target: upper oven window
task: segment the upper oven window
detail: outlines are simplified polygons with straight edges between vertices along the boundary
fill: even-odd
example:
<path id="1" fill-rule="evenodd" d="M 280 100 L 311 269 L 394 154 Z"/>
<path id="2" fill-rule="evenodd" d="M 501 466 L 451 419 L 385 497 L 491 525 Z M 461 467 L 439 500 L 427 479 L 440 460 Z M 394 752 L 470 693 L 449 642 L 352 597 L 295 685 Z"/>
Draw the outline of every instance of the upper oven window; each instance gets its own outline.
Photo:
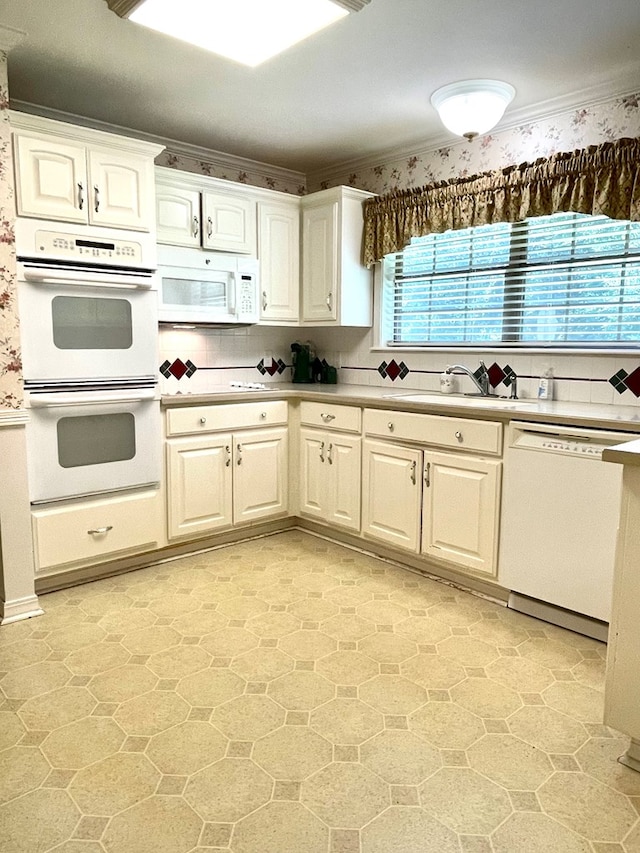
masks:
<path id="1" fill-rule="evenodd" d="M 51 308 L 52 312 L 53 340 L 56 348 L 66 350 L 91 350 L 130 349 L 133 341 L 133 329 L 131 305 L 127 299 L 77 296 L 57 296 L 53 298 Z"/>
<path id="2" fill-rule="evenodd" d="M 69 468 L 117 462 L 133 459 L 136 453 L 135 417 L 132 413 L 123 412 L 110 414 L 63 417 L 57 421 L 58 462 L 62 468 Z"/>

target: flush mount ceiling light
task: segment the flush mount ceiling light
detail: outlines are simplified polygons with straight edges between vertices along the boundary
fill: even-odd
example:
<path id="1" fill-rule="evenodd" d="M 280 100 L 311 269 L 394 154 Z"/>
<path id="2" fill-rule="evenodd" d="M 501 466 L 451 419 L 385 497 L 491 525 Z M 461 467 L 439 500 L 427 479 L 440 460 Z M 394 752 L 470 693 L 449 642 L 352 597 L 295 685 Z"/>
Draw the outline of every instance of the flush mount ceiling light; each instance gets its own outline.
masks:
<path id="1" fill-rule="evenodd" d="M 494 127 L 502 117 L 506 108 L 515 95 L 515 88 L 507 83 L 495 80 L 482 79 L 463 81 L 447 85 L 435 91 L 431 97 L 431 103 L 438 112 L 445 127 L 454 133 L 470 140 Z"/>
<path id="2" fill-rule="evenodd" d="M 352 12 L 361 10 L 371 0 L 261 0 L 106 0 L 109 8 L 121 17 L 250 66 L 254 67 Z"/>

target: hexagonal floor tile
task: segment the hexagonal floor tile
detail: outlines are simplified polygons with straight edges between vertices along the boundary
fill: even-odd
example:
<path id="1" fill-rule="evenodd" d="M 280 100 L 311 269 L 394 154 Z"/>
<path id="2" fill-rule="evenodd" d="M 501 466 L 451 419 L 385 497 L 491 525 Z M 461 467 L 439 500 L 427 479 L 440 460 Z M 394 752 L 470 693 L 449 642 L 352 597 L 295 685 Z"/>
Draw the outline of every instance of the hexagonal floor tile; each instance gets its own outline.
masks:
<path id="1" fill-rule="evenodd" d="M 587 741 L 588 736 L 584 726 L 574 719 L 547 706 L 536 705 L 522 707 L 507 721 L 511 731 L 515 736 L 549 753 L 572 753 Z"/>
<path id="2" fill-rule="evenodd" d="M 0 807 L 0 826 L 2 826 L 3 844 L 10 853 L 43 853 L 60 844 L 70 837 L 80 817 L 78 810 L 66 791 L 51 789 L 37 789 Z"/>
<path id="3" fill-rule="evenodd" d="M 152 736 L 184 720 L 189 712 L 189 705 L 178 696 L 171 692 L 159 691 L 152 691 L 129 700 L 121 705 L 113 717 L 128 735 Z"/>
<path id="4" fill-rule="evenodd" d="M 359 687 L 359 697 L 374 708 L 384 714 L 397 715 L 405 715 L 413 712 L 427 701 L 427 695 L 425 689 L 399 675 L 379 675 Z"/>
<path id="5" fill-rule="evenodd" d="M 159 679 L 148 669 L 144 666 L 132 664 L 115 668 L 96 676 L 89 682 L 88 689 L 100 702 L 111 703 L 121 703 L 153 690 Z"/>
<path id="6" fill-rule="evenodd" d="M 150 655 L 179 644 L 181 640 L 181 635 L 171 627 L 167 626 L 154 626 L 156 625 L 138 629 L 125 634 L 122 640 L 122 644 L 134 655 Z"/>
<path id="7" fill-rule="evenodd" d="M 369 636 L 360 641 L 358 645 L 359 650 L 377 662 L 384 663 L 397 664 L 417 654 L 417 647 L 415 643 L 404 637 L 385 632 L 381 632 Z"/>
<path id="8" fill-rule="evenodd" d="M 492 841 L 495 853 L 540 853 L 540 851 L 562 851 L 562 853 L 590 853 L 591 847 L 586 840 L 567 829 L 547 815 L 540 813 L 517 812 L 511 815 L 493 834 Z"/>
<path id="9" fill-rule="evenodd" d="M 234 673 L 224 668 L 208 668 L 182 678 L 176 687 L 176 691 L 192 706 L 213 707 L 220 705 L 242 694 L 246 685 L 244 680 Z"/>
<path id="10" fill-rule="evenodd" d="M 292 802 L 270 802 L 238 823 L 232 837 L 233 853 L 254 853 L 258 850 L 262 853 L 325 853 L 328 848 L 329 832 L 326 826 L 314 815 L 300 803 Z"/>
<path id="11" fill-rule="evenodd" d="M 184 592 L 177 592 L 175 590 L 160 598 L 155 598 L 151 600 L 148 606 L 150 611 L 154 613 L 159 617 L 178 617 L 196 610 L 201 606 L 199 600 Z"/>
<path id="12" fill-rule="evenodd" d="M 297 630 L 301 627 L 301 621 L 291 613 L 285 612 L 268 612 L 254 617 L 247 622 L 247 628 L 258 636 L 264 638 L 281 638 Z"/>
<path id="13" fill-rule="evenodd" d="M 310 718 L 310 724 L 313 729 L 333 743 L 338 744 L 359 744 L 381 731 L 384 726 L 384 719 L 382 715 L 369 706 L 357 699 L 339 698 L 331 701 L 312 712 Z"/>
<path id="14" fill-rule="evenodd" d="M 191 777 L 184 792 L 184 797 L 201 817 L 207 821 L 227 823 L 234 823 L 257 809 L 271 798 L 273 786 L 273 780 L 251 760 L 246 759 L 224 758 L 200 771 Z"/>
<path id="15" fill-rule="evenodd" d="M 138 608 L 118 612 L 110 613 L 101 617 L 98 624 L 109 633 L 114 634 L 125 634 L 151 626 L 155 623 L 157 616 L 146 609 Z"/>
<path id="16" fill-rule="evenodd" d="M 438 853 L 458 853 L 460 848 L 456 834 L 447 828 L 421 808 L 391 807 L 376 818 L 362 830 L 362 853 L 390 853 L 390 851 L 426 851 L 425 844 Z"/>
<path id="17" fill-rule="evenodd" d="M 486 678 L 469 678 L 452 687 L 450 693 L 452 699 L 463 707 L 479 716 L 489 718 L 506 718 L 521 707 L 522 702 L 518 693 Z"/>
<path id="18" fill-rule="evenodd" d="M 512 812 L 511 802 L 505 790 L 469 768 L 457 767 L 443 767 L 425 782 L 420 789 L 420 797 L 423 808 L 455 832 L 466 834 L 488 834 L 498 827 Z"/>
<path id="19" fill-rule="evenodd" d="M 376 775 L 360 764 L 344 763 L 334 763 L 316 773 L 302 784 L 301 801 L 329 826 L 359 829 L 385 810 L 390 804 L 390 794 L 388 786 Z"/>
<path id="20" fill-rule="evenodd" d="M 268 734 L 283 724 L 285 716 L 284 709 L 267 696 L 257 695 L 242 695 L 216 708 L 212 717 L 212 722 L 231 740 L 252 741 Z"/>
<path id="21" fill-rule="evenodd" d="M 15 745 L 21 739 L 25 732 L 25 728 L 19 718 L 14 712 L 0 712 L 0 751 Z"/>
<path id="22" fill-rule="evenodd" d="M 399 604 L 391 601 L 381 600 L 372 600 L 358 606 L 357 611 L 361 617 L 369 620 L 375 624 L 396 624 L 408 618 L 410 616 L 408 609 Z"/>
<path id="23" fill-rule="evenodd" d="M 345 685 L 357 685 L 379 674 L 379 665 L 369 657 L 357 651 L 337 651 L 319 661 L 316 666 L 317 672 L 336 684 Z M 374 637 L 383 635 L 373 635 Z"/>
<path id="24" fill-rule="evenodd" d="M 189 613 L 174 620 L 171 626 L 174 630 L 178 631 L 184 635 L 197 635 L 202 636 L 220 629 L 226 626 L 228 618 L 214 610 L 200 610 L 198 611 Z"/>
<path id="25" fill-rule="evenodd" d="M 578 682 L 564 681 L 552 684 L 544 693 L 544 698 L 547 704 L 553 708 L 576 719 L 584 722 L 601 723 L 603 718 L 604 708 L 604 693 L 594 689 Z"/>
<path id="26" fill-rule="evenodd" d="M 243 628 L 235 627 L 227 627 L 205 636 L 200 645 L 214 657 L 230 658 L 248 651 L 253 648 L 257 647 L 259 643 L 258 637 Z"/>
<path id="27" fill-rule="evenodd" d="M 451 702 L 441 702 L 431 701 L 409 717 L 409 728 L 439 748 L 452 749 L 466 749 L 486 732 L 480 719 L 455 703 Z"/>
<path id="28" fill-rule="evenodd" d="M 73 651 L 83 647 L 98 643 L 106 637 L 106 632 L 98 624 L 78 622 L 67 627 L 58 629 L 51 632 L 47 637 L 47 644 L 53 651 Z"/>
<path id="29" fill-rule="evenodd" d="M 286 636 L 279 640 L 279 648 L 297 660 L 317 660 L 335 651 L 337 647 L 337 640 L 317 630 L 300 630 Z"/>
<path id="30" fill-rule="evenodd" d="M 138 802 L 154 793 L 161 775 L 146 756 L 138 753 L 117 753 L 78 772 L 69 786 L 69 792 L 84 814 L 94 815 L 111 816 L 128 808 Z"/>
<path id="31" fill-rule="evenodd" d="M 229 667 L 238 675 L 247 681 L 258 682 L 267 682 L 279 677 L 294 669 L 294 660 L 288 655 L 278 649 L 273 648 L 257 647 L 233 659 Z"/>
<path id="32" fill-rule="evenodd" d="M 380 733 L 362 745 L 360 751 L 361 762 L 392 785 L 418 785 L 435 772 L 442 765 L 439 752 L 410 731 L 394 730 L 387 730 Z"/>
<path id="33" fill-rule="evenodd" d="M 79 719 L 90 714 L 96 704 L 95 698 L 84 688 L 80 687 L 65 686 L 29 700 L 21 706 L 18 713 L 27 728 L 49 731 Z"/>
<path id="34" fill-rule="evenodd" d="M 85 647 L 69 654 L 65 659 L 65 663 L 74 675 L 93 676 L 118 666 L 125 665 L 130 656 L 128 650 L 118 643 L 113 642 L 107 643 L 103 642 L 99 644 Z"/>
<path id="35" fill-rule="evenodd" d="M 108 592 L 88 596 L 80 604 L 81 609 L 89 616 L 97 616 L 101 617 L 108 613 L 125 610 L 131 607 L 133 603 L 133 599 L 124 593 L 112 592 Z"/>
<path id="36" fill-rule="evenodd" d="M 268 687 L 268 695 L 282 706 L 288 710 L 311 710 L 323 704 L 333 698 L 335 694 L 335 685 L 316 672 L 300 670 L 295 670 L 271 682 Z"/>
<path id="37" fill-rule="evenodd" d="M 485 667 L 500 656 L 496 647 L 472 636 L 463 636 L 455 635 L 447 638 L 437 644 L 438 653 L 454 659 L 464 666 L 473 667 Z"/>
<path id="38" fill-rule="evenodd" d="M 264 601 L 254 596 L 241 596 L 224 600 L 218 606 L 218 611 L 228 619 L 241 620 L 246 620 L 257 615 L 268 611 L 269 607 Z"/>
<path id="39" fill-rule="evenodd" d="M 568 669 L 582 661 L 582 655 L 575 649 L 557 640 L 545 638 L 530 638 L 519 646 L 520 655 L 550 669 Z"/>
<path id="40" fill-rule="evenodd" d="M 289 605 L 288 611 L 298 618 L 304 621 L 311 621 L 320 622 L 338 613 L 338 606 L 331 602 L 325 599 L 315 599 L 303 598 Z"/>
<path id="41" fill-rule="evenodd" d="M 408 679 L 428 689 L 448 689 L 466 678 L 466 673 L 462 665 L 456 661 L 441 655 L 421 653 L 400 664 L 400 672 Z"/>
<path id="42" fill-rule="evenodd" d="M 111 718 L 92 716 L 74 722 L 51 733 L 43 742 L 41 748 L 53 767 L 78 769 L 105 758 L 118 751 L 125 738 L 123 731 Z"/>
<path id="43" fill-rule="evenodd" d="M 450 627 L 468 627 L 478 622 L 482 619 L 482 613 L 471 603 L 472 599 L 466 605 L 456 601 L 450 602 L 439 602 L 428 609 L 428 615 L 433 618 L 437 619 Z"/>
<path id="44" fill-rule="evenodd" d="M 40 640 L 27 638 L 19 642 L 13 642 L 3 645 L 2 654 L 2 669 L 8 672 L 13 671 L 30 664 L 36 663 L 45 659 L 50 655 L 51 649 L 44 641 Z"/>
<path id="45" fill-rule="evenodd" d="M 284 726 L 256 742 L 252 754 L 253 760 L 276 779 L 284 780 L 301 781 L 331 762 L 332 758 L 332 745 L 325 739 L 309 728 L 300 726 Z"/>
<path id="46" fill-rule="evenodd" d="M 40 750 L 27 747 L 14 746 L 0 753 L 0 804 L 10 800 L 38 787 L 48 774 L 50 770 L 49 765 Z"/>
<path id="47" fill-rule="evenodd" d="M 519 790 L 536 790 L 551 774 L 554 768 L 545 752 L 508 734 L 489 734 L 480 739 L 467 750 L 468 759 L 471 766 L 505 788 Z"/>
<path id="48" fill-rule="evenodd" d="M 212 657 L 201 647 L 192 645 L 181 645 L 172 647 L 152 655 L 145 665 L 161 678 L 170 679 L 181 678 L 209 667 Z"/>
<path id="49" fill-rule="evenodd" d="M 49 692 L 66 684 L 71 679 L 71 672 L 62 662 L 48 661 L 42 661 L 10 672 L 1 680 L 0 685 L 6 697 L 16 699 L 28 699 Z"/>
<path id="50" fill-rule="evenodd" d="M 185 801 L 179 797 L 157 795 L 148 798 L 115 816 L 110 822 L 101 841 L 108 853 L 130 853 L 133 849 L 138 853 L 188 853 L 197 843 L 202 827 L 202 822 Z"/>
<path id="51" fill-rule="evenodd" d="M 489 678 L 517 692 L 539 693 L 554 683 L 554 677 L 548 669 L 528 659 L 519 657 L 501 657 L 486 666 L 485 671 Z"/>
<path id="52" fill-rule="evenodd" d="M 341 641 L 351 642 L 360 640 L 376 631 L 375 624 L 356 615 L 338 614 L 329 618 L 322 622 L 320 628 L 324 633 Z"/>
<path id="53" fill-rule="evenodd" d="M 190 775 L 219 760 L 224 756 L 228 745 L 228 740 L 208 722 L 194 721 L 186 721 L 152 737 L 145 753 L 161 772 L 168 775 Z"/>
<path id="54" fill-rule="evenodd" d="M 437 643 L 451 635 L 450 628 L 437 620 L 426 616 L 411 616 L 395 625 L 395 633 L 408 639 L 416 643 L 423 644 L 432 645 Z"/>

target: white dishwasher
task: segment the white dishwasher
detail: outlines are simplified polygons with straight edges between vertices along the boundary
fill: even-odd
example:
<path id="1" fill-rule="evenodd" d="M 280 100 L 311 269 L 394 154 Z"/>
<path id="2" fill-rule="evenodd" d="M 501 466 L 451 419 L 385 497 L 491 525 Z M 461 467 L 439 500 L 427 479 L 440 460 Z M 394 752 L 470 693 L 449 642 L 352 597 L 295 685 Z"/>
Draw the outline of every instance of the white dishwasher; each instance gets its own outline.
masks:
<path id="1" fill-rule="evenodd" d="M 499 571 L 498 578 L 501 585 L 511 590 L 508 606 L 602 639 L 606 639 L 606 626 L 589 626 L 589 620 L 609 621 L 623 466 L 601 462 L 601 454 L 605 447 L 631 440 L 636 434 L 521 422 L 509 425 L 505 453 Z"/>

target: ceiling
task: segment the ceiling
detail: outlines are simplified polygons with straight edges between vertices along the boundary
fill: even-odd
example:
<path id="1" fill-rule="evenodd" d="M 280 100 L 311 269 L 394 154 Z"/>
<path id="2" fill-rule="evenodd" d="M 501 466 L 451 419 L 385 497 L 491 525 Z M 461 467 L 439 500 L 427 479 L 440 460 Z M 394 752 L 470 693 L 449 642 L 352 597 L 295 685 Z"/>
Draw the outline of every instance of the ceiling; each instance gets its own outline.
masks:
<path id="1" fill-rule="evenodd" d="M 398 149 L 416 150 L 456 139 L 443 129 L 428 99 L 435 88 L 460 79 L 482 77 L 503 79 L 516 87 L 516 96 L 503 121 L 509 124 L 608 97 L 640 91 L 640 0 L 431 0 L 377 0 L 259 67 L 250 69 L 116 17 L 103 0 L 1 0 L 0 24 L 23 30 L 28 36 L 9 56 L 9 87 L 12 105 L 24 109 L 27 103 L 150 134 L 308 173 Z"/>

